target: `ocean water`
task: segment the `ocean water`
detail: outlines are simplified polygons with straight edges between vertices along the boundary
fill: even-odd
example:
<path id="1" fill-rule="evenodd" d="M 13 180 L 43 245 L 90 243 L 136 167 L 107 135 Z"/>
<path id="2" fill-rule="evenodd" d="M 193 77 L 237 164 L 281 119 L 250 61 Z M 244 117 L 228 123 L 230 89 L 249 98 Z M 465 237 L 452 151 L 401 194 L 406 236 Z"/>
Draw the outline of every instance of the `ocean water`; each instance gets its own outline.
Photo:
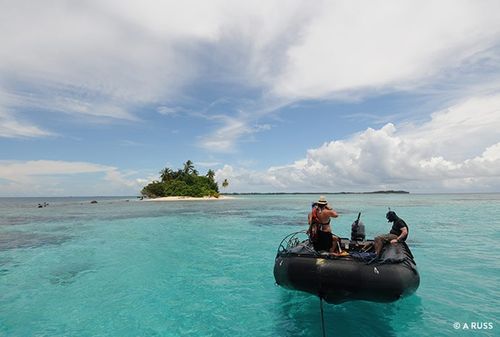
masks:
<path id="1" fill-rule="evenodd" d="M 120 198 L 99 198 L 97 204 L 91 204 L 89 198 L 30 198 L 0 199 L 0 336 L 321 336 L 320 305 L 317 297 L 277 287 L 273 277 L 274 258 L 281 239 L 289 233 L 306 228 L 307 211 L 318 195 L 282 195 L 278 196 L 240 196 L 233 200 L 190 202 L 149 202 Z M 341 305 L 324 305 L 324 312 L 327 336 L 500 336 L 499 244 L 500 240 L 500 194 L 397 195 L 328 195 L 328 199 L 341 216 L 333 222 L 333 232 L 346 237 L 350 235 L 350 226 L 360 211 L 369 237 L 389 231 L 390 226 L 384 218 L 388 205 L 410 225 L 409 245 L 415 257 L 422 283 L 415 294 L 394 303 L 349 302 Z M 38 209 L 35 205 L 48 201 L 50 206 Z"/>

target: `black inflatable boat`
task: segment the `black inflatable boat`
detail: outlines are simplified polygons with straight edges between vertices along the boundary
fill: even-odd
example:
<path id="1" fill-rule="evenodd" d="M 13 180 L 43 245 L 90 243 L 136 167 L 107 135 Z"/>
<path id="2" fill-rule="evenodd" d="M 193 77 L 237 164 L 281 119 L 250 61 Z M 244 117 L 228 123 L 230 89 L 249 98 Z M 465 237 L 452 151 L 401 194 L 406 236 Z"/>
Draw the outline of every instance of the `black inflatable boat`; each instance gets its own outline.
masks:
<path id="1" fill-rule="evenodd" d="M 277 284 L 286 288 L 306 292 L 320 297 L 326 301 L 335 304 L 355 300 L 363 300 L 377 302 L 391 302 L 414 293 L 419 285 L 420 279 L 412 253 L 406 243 L 389 244 L 384 249 L 380 257 L 376 259 L 373 249 L 373 240 L 359 241 L 352 241 L 346 238 L 341 238 L 341 246 L 346 255 L 337 257 L 330 254 L 316 252 L 308 239 L 303 240 L 299 237 L 306 237 L 305 231 L 291 234 L 284 238 L 279 247 L 275 261 L 274 276 Z"/>

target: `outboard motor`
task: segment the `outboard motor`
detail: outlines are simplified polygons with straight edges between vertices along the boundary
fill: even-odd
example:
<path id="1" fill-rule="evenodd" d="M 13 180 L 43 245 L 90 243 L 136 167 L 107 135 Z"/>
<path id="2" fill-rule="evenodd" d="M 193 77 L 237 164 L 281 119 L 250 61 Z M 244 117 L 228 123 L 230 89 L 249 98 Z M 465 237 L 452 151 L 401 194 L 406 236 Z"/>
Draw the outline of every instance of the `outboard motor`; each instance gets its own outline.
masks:
<path id="1" fill-rule="evenodd" d="M 359 220 L 360 218 L 361 213 L 359 213 L 358 216 L 357 220 L 352 224 L 351 237 L 351 241 L 364 241 L 366 236 L 365 233 L 365 227 L 363 223 Z"/>

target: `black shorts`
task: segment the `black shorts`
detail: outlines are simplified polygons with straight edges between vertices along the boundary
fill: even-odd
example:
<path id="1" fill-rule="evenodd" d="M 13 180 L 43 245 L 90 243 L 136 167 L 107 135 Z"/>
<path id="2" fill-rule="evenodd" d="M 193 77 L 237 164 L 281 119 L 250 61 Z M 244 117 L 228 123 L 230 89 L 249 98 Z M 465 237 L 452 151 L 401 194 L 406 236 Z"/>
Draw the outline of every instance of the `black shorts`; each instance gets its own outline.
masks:
<path id="1" fill-rule="evenodd" d="M 317 232 L 317 236 L 315 242 L 313 242 L 314 249 L 317 251 L 330 251 L 333 245 L 333 240 L 331 232 L 325 232 L 320 230 Z"/>

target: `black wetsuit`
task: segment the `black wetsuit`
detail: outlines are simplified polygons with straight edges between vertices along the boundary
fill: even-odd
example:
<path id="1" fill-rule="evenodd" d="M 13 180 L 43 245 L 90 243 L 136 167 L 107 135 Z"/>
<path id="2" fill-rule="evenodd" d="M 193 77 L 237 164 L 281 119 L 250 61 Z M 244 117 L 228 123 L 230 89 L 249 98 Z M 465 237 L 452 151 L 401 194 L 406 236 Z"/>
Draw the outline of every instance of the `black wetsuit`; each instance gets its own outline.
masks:
<path id="1" fill-rule="evenodd" d="M 407 235 L 402 241 L 405 241 L 408 236 L 409 232 L 409 230 L 408 226 L 403 219 L 399 218 L 397 218 L 393 223 L 392 227 L 390 231 L 390 234 L 393 234 L 399 237 L 400 236 L 402 232 L 402 228 L 406 227 L 407 229 L 408 234 Z"/>

